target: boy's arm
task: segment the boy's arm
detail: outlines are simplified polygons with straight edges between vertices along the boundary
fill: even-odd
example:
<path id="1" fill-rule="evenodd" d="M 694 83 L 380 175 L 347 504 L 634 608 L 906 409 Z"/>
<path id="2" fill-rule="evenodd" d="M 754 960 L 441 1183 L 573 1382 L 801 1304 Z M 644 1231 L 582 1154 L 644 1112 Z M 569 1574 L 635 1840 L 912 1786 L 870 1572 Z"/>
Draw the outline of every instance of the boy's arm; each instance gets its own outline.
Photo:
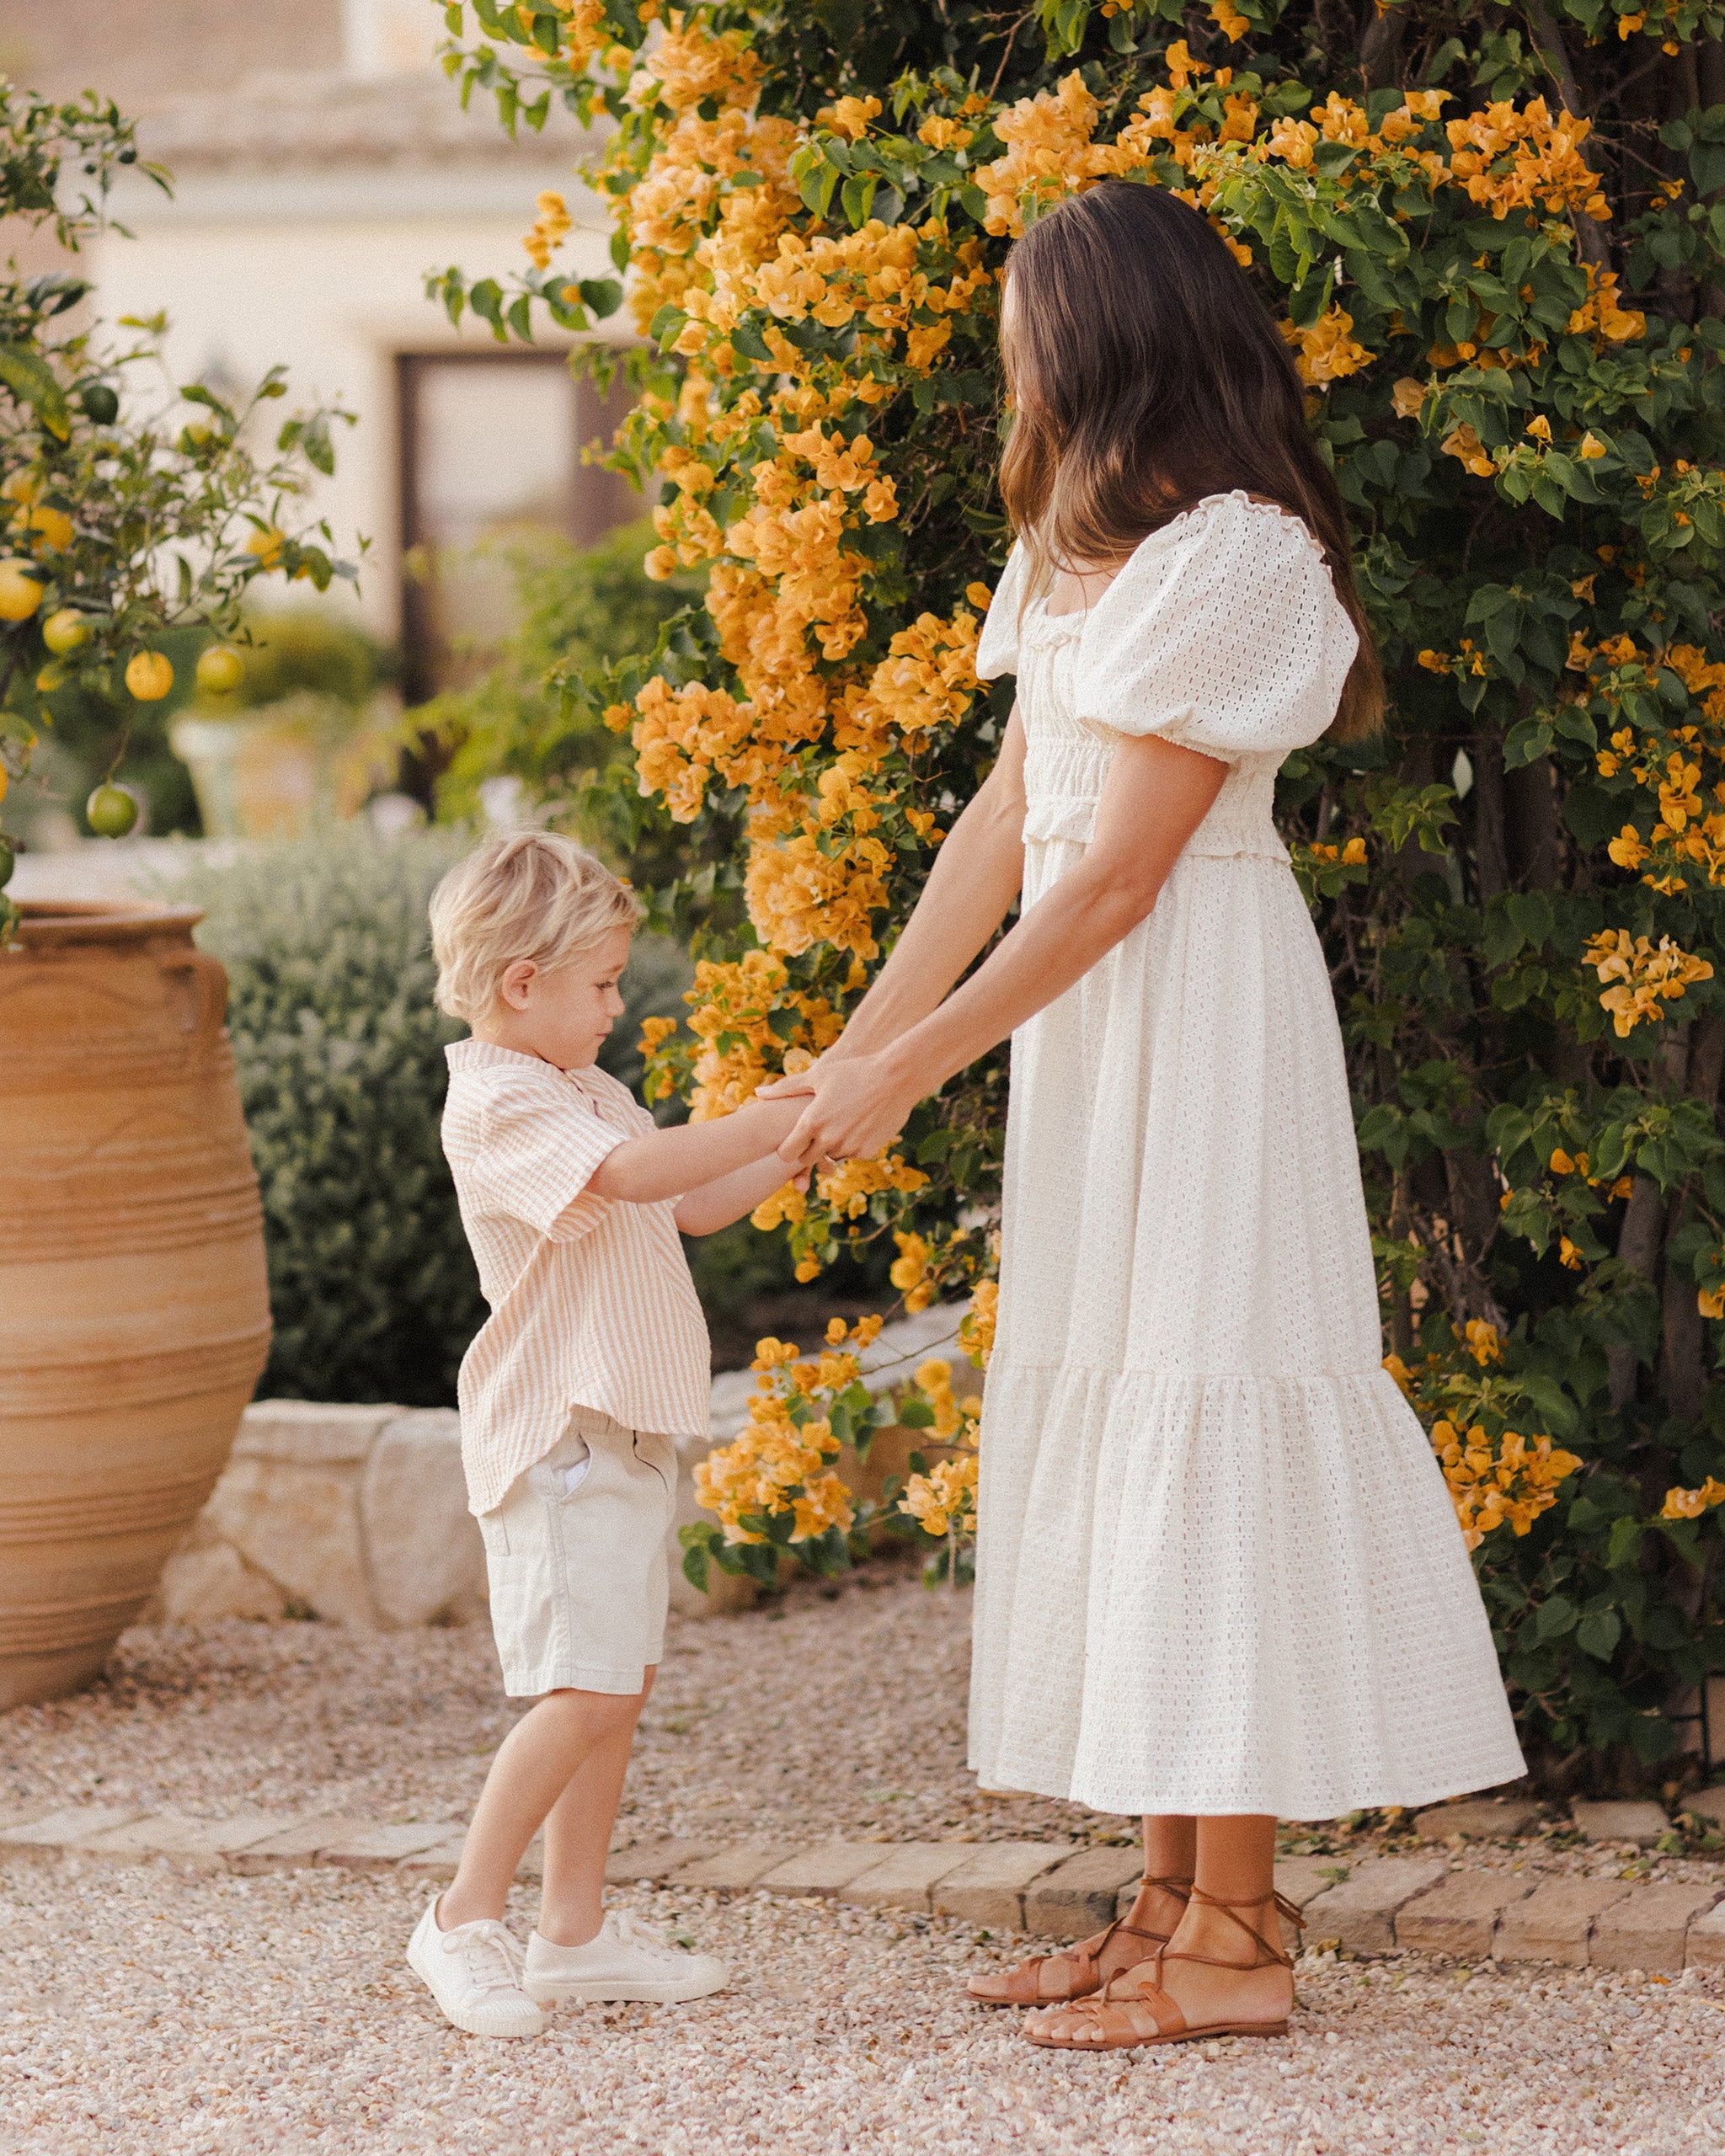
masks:
<path id="1" fill-rule="evenodd" d="M 809 1102 L 801 1094 L 769 1102 L 749 1102 L 729 1115 L 711 1121 L 676 1126 L 624 1140 L 611 1149 L 590 1178 L 586 1189 L 606 1198 L 643 1204 L 681 1197 L 750 1164 L 760 1162 L 788 1134 Z M 781 1160 L 773 1189 L 789 1178 L 793 1168 Z"/>
<path id="2" fill-rule="evenodd" d="M 712 1233 L 752 1213 L 756 1207 L 789 1182 L 806 1189 L 810 1171 L 788 1170 L 786 1162 L 775 1152 L 689 1191 L 678 1200 L 673 1214 L 677 1226 L 683 1234 L 699 1236 Z"/>

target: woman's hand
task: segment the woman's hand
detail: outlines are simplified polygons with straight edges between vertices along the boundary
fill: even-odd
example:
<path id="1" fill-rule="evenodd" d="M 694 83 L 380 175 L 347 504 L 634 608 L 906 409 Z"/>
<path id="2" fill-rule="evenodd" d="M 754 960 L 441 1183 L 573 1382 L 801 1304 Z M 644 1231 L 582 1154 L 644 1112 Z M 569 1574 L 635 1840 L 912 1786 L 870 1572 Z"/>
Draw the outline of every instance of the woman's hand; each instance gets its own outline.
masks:
<path id="1" fill-rule="evenodd" d="M 894 1071 L 886 1054 L 828 1058 L 798 1073 L 785 1089 L 814 1087 L 814 1097 L 777 1149 L 781 1159 L 800 1168 L 826 1160 L 874 1157 L 898 1134 L 920 1097 Z"/>

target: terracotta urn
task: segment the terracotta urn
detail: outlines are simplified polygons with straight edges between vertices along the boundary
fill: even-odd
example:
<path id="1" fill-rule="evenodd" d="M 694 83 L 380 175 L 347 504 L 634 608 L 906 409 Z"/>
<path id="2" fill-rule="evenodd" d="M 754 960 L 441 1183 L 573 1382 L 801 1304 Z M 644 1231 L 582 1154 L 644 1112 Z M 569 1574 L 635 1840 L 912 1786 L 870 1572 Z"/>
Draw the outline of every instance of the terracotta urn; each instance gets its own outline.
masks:
<path id="1" fill-rule="evenodd" d="M 224 1465 L 266 1356 L 270 1331 L 260 1206 L 225 1027 L 227 979 L 220 963 L 192 945 L 195 907 L 109 902 L 25 905 L 20 948 L 0 952 L 0 1155 L 7 1228 L 0 1244 L 0 1708 L 58 1696 L 89 1681 L 152 1592 L 163 1565 L 203 1505 Z"/>

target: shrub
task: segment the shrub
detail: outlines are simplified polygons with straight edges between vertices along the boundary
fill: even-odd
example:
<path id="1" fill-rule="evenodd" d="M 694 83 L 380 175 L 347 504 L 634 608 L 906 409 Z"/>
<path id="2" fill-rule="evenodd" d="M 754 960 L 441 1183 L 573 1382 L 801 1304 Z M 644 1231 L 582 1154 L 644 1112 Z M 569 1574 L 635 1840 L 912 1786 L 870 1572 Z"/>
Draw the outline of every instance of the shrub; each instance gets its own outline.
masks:
<path id="1" fill-rule="evenodd" d="M 444 1048 L 465 1030 L 436 1009 L 425 905 L 435 883 L 472 842 L 462 827 L 414 832 L 385 841 L 359 821 L 302 840 L 247 849 L 231 867 L 200 866 L 173 892 L 206 909 L 198 940 L 225 963 L 231 980 L 228 1025 L 263 1200 L 275 1342 L 259 1390 L 288 1397 L 434 1405 L 452 1402 L 460 1358 L 486 1314 L 438 1136 L 447 1076 Z M 628 1007 L 601 1059 L 624 1083 L 638 1082 L 638 1029 L 646 1017 L 676 1007 L 689 973 L 680 952 L 648 937 L 639 941 L 623 986 Z"/>
<path id="2" fill-rule="evenodd" d="M 451 1401 L 458 1361 L 485 1313 L 437 1133 L 446 1082 L 445 1047 L 464 1030 L 435 1009 L 425 905 L 432 887 L 468 843 L 461 830 L 412 833 L 385 843 L 358 823 L 304 840 L 248 850 L 229 868 L 202 867 L 176 890 L 207 910 L 198 940 L 227 965 L 230 980 L 229 1028 L 264 1207 L 275 1339 L 260 1390 L 286 1396 L 431 1405 Z"/>

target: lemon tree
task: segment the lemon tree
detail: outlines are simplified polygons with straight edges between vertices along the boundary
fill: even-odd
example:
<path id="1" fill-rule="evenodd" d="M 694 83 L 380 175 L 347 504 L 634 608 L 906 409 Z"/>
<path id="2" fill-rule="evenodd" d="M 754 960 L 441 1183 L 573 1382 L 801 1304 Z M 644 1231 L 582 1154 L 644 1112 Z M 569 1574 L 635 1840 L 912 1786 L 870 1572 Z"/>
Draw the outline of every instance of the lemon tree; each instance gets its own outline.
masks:
<path id="1" fill-rule="evenodd" d="M 133 124 L 95 93 L 56 103 L 0 80 L 0 216 L 52 230 L 69 266 L 27 277 L 12 259 L 0 273 L 0 776 L 13 786 L 27 774 L 32 744 L 52 719 L 56 693 L 78 688 L 106 697 L 158 701 L 173 686 L 173 666 L 158 645 L 168 631 L 205 628 L 220 638 L 238 632 L 242 595 L 259 578 L 306 579 L 320 590 L 356 572 L 304 502 L 315 474 L 334 470 L 333 429 L 350 416 L 332 408 L 298 413 L 277 427 L 269 451 L 252 450 L 255 416 L 287 393 L 281 369 L 271 369 L 248 398 L 236 402 L 167 376 L 160 353 L 164 319 L 124 318 L 111 328 L 89 323 L 79 305 L 91 289 L 74 267 L 78 250 L 108 226 L 107 201 L 116 179 L 130 167 L 166 190 L 168 174 L 138 159 Z M 104 786 L 102 825 L 117 830 L 129 795 Z M 18 917 L 0 880 L 0 941 L 11 936 Z M 0 830 L 0 867 L 9 878 L 13 846 Z"/>

